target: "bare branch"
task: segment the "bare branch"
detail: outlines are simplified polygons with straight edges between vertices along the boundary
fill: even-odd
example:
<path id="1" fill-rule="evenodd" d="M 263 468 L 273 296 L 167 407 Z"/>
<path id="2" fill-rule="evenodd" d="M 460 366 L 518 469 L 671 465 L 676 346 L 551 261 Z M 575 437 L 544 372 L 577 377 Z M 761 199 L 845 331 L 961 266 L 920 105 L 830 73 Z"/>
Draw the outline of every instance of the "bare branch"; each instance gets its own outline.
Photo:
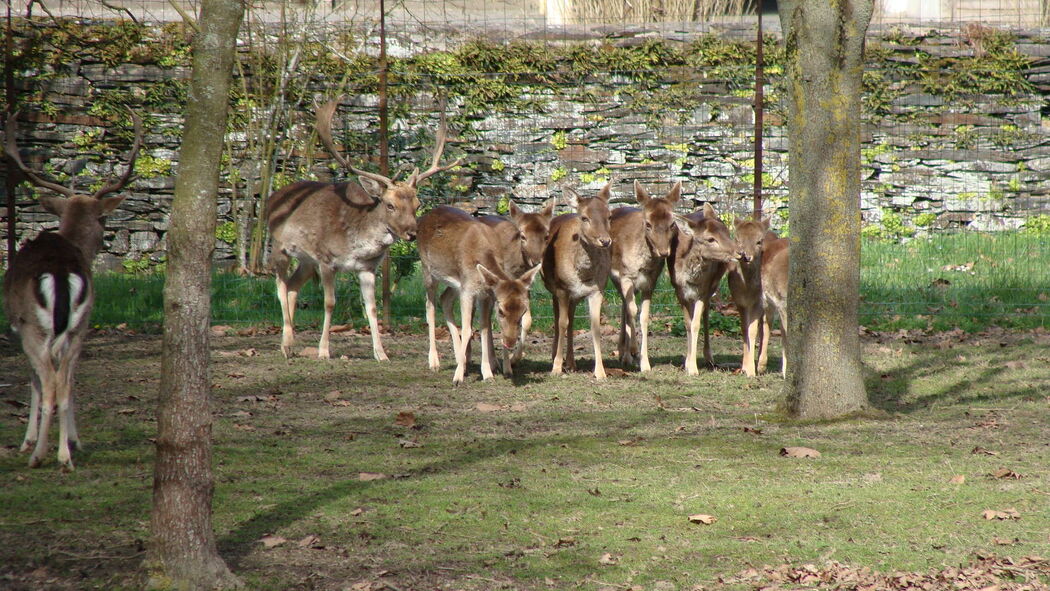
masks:
<path id="1" fill-rule="evenodd" d="M 132 177 L 135 165 L 143 140 L 143 131 L 141 118 L 134 112 L 129 109 L 129 113 L 133 123 L 135 136 L 126 171 L 118 180 L 108 183 L 94 193 L 92 197 L 99 199 L 105 195 L 119 190 L 125 186 Z"/>

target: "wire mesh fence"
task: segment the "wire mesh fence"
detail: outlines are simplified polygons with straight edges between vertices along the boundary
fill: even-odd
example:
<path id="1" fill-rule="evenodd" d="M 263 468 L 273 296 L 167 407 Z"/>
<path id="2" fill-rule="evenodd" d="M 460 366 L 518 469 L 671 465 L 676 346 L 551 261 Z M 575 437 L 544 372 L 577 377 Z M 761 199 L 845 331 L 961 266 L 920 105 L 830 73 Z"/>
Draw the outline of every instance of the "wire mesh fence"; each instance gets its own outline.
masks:
<path id="1" fill-rule="evenodd" d="M 445 202 L 483 213 L 504 213 L 510 199 L 526 210 L 561 198 L 567 187 L 587 195 L 611 182 L 615 207 L 632 205 L 634 180 L 659 193 L 680 180 L 686 189 L 682 213 L 710 201 L 724 217 L 750 215 L 756 174 L 754 150 L 756 3 L 737 0 L 643 3 L 558 0 L 479 2 L 387 2 L 384 22 L 389 74 L 391 170 L 402 175 L 426 160 L 441 97 L 445 97 L 456 150 L 468 164 L 422 188 L 423 209 Z M 886 327 L 931 328 L 1046 325 L 1050 260 L 1050 148 L 1045 93 L 1050 87 L 1050 44 L 1045 44 L 1046 2 L 1009 0 L 914 3 L 880 0 L 869 35 L 864 101 L 862 323 Z M 267 237 L 259 222 L 265 195 L 293 179 L 346 177 L 317 146 L 310 119 L 318 102 L 342 95 L 335 128 L 337 140 L 354 162 L 376 166 L 380 2 L 259 2 L 250 3 L 242 38 L 217 246 L 232 267 L 264 269 Z M 68 146 L 92 148 L 91 121 L 75 120 L 74 114 L 105 119 L 105 106 L 131 102 L 151 110 L 154 144 L 147 155 L 161 172 L 137 182 L 129 210 L 111 220 L 111 263 L 126 272 L 157 271 L 163 260 L 163 236 L 180 124 L 181 101 L 197 4 L 193 2 L 43 0 L 12 16 L 18 36 L 18 102 L 43 115 L 31 136 L 38 151 Z M 789 233 L 786 129 L 776 3 L 763 2 L 765 71 L 761 172 L 765 212 L 778 232 Z M 271 280 L 223 274 L 216 281 L 215 323 L 278 322 L 280 314 Z M 399 242 L 392 251 L 392 316 L 396 324 L 418 325 L 424 301 L 413 245 Z M 129 323 L 160 323 L 157 278 L 111 275 L 120 309 Z M 336 323 L 350 323 L 363 315 L 354 277 L 342 277 Z M 655 297 L 656 326 L 680 327 L 680 312 L 665 278 Z M 23 236 L 43 221 L 25 191 L 7 217 L 17 216 Z M 302 297 L 304 323 L 315 322 L 322 298 L 311 286 Z M 549 320 L 549 299 L 537 281 L 534 313 L 540 324 Z M 76 156 L 61 153 L 51 167 L 75 176 Z M 618 297 L 609 292 L 606 316 L 616 319 Z M 123 35 L 90 26 L 123 22 Z"/>

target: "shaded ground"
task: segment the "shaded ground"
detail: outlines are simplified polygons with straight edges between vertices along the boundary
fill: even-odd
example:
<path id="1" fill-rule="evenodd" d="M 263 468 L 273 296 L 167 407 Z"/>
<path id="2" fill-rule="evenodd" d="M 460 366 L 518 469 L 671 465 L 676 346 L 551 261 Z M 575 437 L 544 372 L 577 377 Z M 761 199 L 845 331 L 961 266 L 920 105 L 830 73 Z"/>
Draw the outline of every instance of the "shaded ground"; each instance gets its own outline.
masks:
<path id="1" fill-rule="evenodd" d="M 254 589 L 594 589 L 793 588 L 802 585 L 845 588 L 1045 589 L 1050 546 L 1050 419 L 1050 336 L 1037 332 L 867 334 L 864 339 L 871 397 L 880 414 L 866 419 L 825 424 L 795 424 L 778 415 L 781 381 L 775 374 L 750 381 L 735 373 L 737 340 L 717 337 L 713 346 L 721 369 L 691 379 L 678 368 L 683 337 L 655 336 L 651 375 L 620 374 L 599 385 L 585 373 L 550 378 L 546 337 L 536 337 L 516 379 L 479 383 L 474 365 L 463 388 L 452 388 L 447 341 L 440 373 L 425 370 L 426 337 L 400 334 L 385 340 L 391 363 L 372 362 L 368 336 L 346 331 L 333 338 L 334 361 L 280 357 L 274 331 L 232 331 L 213 340 L 216 464 L 215 525 L 223 555 Z M 79 423 L 88 446 L 72 474 L 59 473 L 51 457 L 42 469 L 28 471 L 16 448 L 23 435 L 27 376 L 24 359 L 10 340 L 0 340 L 0 507 L 0 589 L 135 589 L 148 526 L 160 338 L 108 330 L 91 336 L 79 371 Z M 776 457 L 777 450 L 792 444 L 822 450 L 823 457 L 805 465 Z M 589 338 L 578 336 L 580 369 L 590 370 Z M 691 525 L 685 516 L 708 512 L 719 520 L 711 526 Z M 1008 509 L 1020 516 L 984 519 L 981 511 Z M 605 337 L 607 367 L 613 367 L 614 335 Z M 299 346 L 316 345 L 317 333 L 300 334 Z"/>

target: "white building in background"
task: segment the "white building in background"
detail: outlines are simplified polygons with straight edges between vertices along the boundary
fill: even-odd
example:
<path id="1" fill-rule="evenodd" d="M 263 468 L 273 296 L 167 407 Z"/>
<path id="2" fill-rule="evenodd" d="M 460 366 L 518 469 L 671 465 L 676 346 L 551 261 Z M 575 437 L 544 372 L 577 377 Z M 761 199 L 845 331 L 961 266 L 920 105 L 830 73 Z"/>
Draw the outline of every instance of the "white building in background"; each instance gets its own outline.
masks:
<path id="1" fill-rule="evenodd" d="M 983 24 L 1013 26 L 1039 26 L 1043 25 L 1046 0 L 878 0 L 878 14 L 875 19 L 884 22 L 902 21 L 913 22 L 929 22 L 933 21 L 965 23 L 970 22 L 978 22 Z"/>

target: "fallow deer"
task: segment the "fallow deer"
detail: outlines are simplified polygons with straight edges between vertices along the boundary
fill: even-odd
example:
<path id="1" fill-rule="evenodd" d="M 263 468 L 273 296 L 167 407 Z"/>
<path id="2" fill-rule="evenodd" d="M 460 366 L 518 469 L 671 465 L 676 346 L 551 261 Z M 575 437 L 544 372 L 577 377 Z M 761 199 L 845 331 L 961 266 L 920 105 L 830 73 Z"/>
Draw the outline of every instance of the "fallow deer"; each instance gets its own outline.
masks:
<path id="1" fill-rule="evenodd" d="M 475 303 L 479 304 L 479 323 L 481 328 L 482 350 L 481 372 L 484 380 L 493 377 L 491 319 L 492 306 L 495 301 L 501 331 L 504 375 L 512 376 L 511 354 L 521 337 L 522 320 L 529 309 L 529 289 L 540 265 L 535 265 L 516 276 L 508 274 L 503 256 L 503 246 L 496 230 L 459 209 L 447 206 L 438 206 L 419 219 L 418 243 L 423 279 L 426 290 L 426 313 L 429 343 L 428 366 L 437 370 L 440 363 L 436 345 L 436 325 L 435 302 L 439 283 L 443 282 L 451 286 L 440 297 L 455 354 L 457 365 L 452 384 L 461 384 L 465 378 L 470 340 L 473 334 L 472 319 Z M 452 299 L 457 291 L 459 295 L 461 328 L 455 326 Z"/>
<path id="2" fill-rule="evenodd" d="M 610 212 L 608 206 L 611 190 L 607 184 L 594 198 L 584 198 L 574 194 L 577 212 L 556 216 L 551 223 L 549 240 L 544 252 L 542 263 L 543 282 L 553 297 L 554 319 L 554 337 L 552 347 L 553 375 L 562 375 L 564 364 L 571 370 L 576 370 L 573 343 L 573 322 L 577 303 L 586 297 L 589 306 L 591 335 L 594 353 L 594 377 L 600 380 L 606 377 L 600 347 L 601 331 L 600 321 L 604 292 L 611 266 Z"/>
<path id="3" fill-rule="evenodd" d="M 496 230 L 503 251 L 504 269 L 510 276 L 518 276 L 541 262 L 543 251 L 547 242 L 554 205 L 553 199 L 548 205 L 538 212 L 524 212 L 512 200 L 509 204 L 510 219 L 496 215 L 481 216 L 478 219 Z M 518 362 L 523 355 L 524 343 L 532 323 L 531 310 L 527 310 L 522 320 L 521 334 L 516 347 L 510 359 L 512 364 Z"/>
<path id="4" fill-rule="evenodd" d="M 329 182 L 300 181 L 287 186 L 271 195 L 267 201 L 266 216 L 273 243 L 272 263 L 274 268 L 283 321 L 281 350 L 286 357 L 290 356 L 294 338 L 294 317 L 298 292 L 306 281 L 319 275 L 324 290 L 324 318 L 318 350 L 318 358 L 329 359 L 331 318 L 335 303 L 334 277 L 338 271 L 356 271 L 371 335 L 374 358 L 381 361 L 388 359 L 382 345 L 375 301 L 375 275 L 376 269 L 396 239 L 414 240 L 417 230 L 415 213 L 420 205 L 416 187 L 430 176 L 458 165 L 460 159 L 443 166 L 439 164 L 446 142 L 445 116 L 443 112 L 430 167 L 421 173 L 416 169 L 405 181 L 395 181 L 385 176 L 358 169 L 340 154 L 331 136 L 331 120 L 339 101 L 331 101 L 317 110 L 316 123 L 318 135 L 326 149 L 339 164 L 358 176 L 357 181 Z M 290 267 L 292 258 L 299 260 L 298 268 L 292 273 Z"/>
<path id="5" fill-rule="evenodd" d="M 678 300 L 683 310 L 687 335 L 687 348 L 685 356 L 685 369 L 690 376 L 699 374 L 696 358 L 697 340 L 702 325 L 704 359 L 709 368 L 714 366 L 709 339 L 709 321 L 710 299 L 717 290 L 721 277 L 725 274 L 728 264 L 738 257 L 738 249 L 725 225 L 717 216 L 712 206 L 708 202 L 701 210 L 679 218 L 679 230 L 672 241 L 671 252 L 667 262 L 670 278 Z"/>
<path id="6" fill-rule="evenodd" d="M 681 182 L 676 183 L 664 198 L 652 198 L 637 180 L 634 185 L 636 200 L 642 208 L 622 207 L 614 210 L 611 217 L 612 255 L 611 277 L 622 299 L 619 339 L 619 359 L 624 366 L 638 364 L 640 371 L 649 371 L 651 367 L 648 354 L 648 328 L 652 293 L 670 251 L 672 237 L 676 230 L 673 208 L 681 196 Z M 634 295 L 638 294 L 641 303 L 640 310 Z"/>
<path id="7" fill-rule="evenodd" d="M 741 368 L 745 375 L 753 378 L 758 372 L 757 363 L 761 345 L 765 338 L 762 332 L 763 306 L 762 268 L 763 240 L 769 228 L 769 218 L 757 221 L 734 218 L 735 239 L 739 249 L 739 255 L 736 261 L 730 264 L 727 277 L 731 296 L 740 315 L 743 349 Z"/>
<path id="8" fill-rule="evenodd" d="M 789 240 L 781 238 L 770 232 L 764 238 L 762 257 L 762 289 L 764 304 L 762 343 L 758 366 L 759 371 L 763 371 L 767 365 L 768 342 L 771 327 L 770 316 L 773 310 L 777 312 L 781 326 L 782 344 L 782 354 L 781 374 L 786 377 L 787 357 L 787 300 L 789 255 Z"/>
<path id="9" fill-rule="evenodd" d="M 132 113 L 135 135 L 126 172 L 115 181 L 108 182 L 88 196 L 48 179 L 22 162 L 16 144 L 17 126 L 15 113 L 9 117 L 6 127 L 5 153 L 31 183 L 63 196 L 44 195 L 40 199 L 44 209 L 60 217 L 58 232 L 45 231 L 21 247 L 11 260 L 3 285 L 5 312 L 29 360 L 32 369 L 30 414 L 26 434 L 20 449 L 23 453 L 33 447 L 29 467 L 39 466 L 47 452 L 50 424 L 57 404 L 59 431 L 58 461 L 67 471 L 74 468 L 70 447 L 81 449 L 74 413 L 73 376 L 88 327 L 93 302 L 92 263 L 103 242 L 103 220 L 125 199 L 123 195 L 106 196 L 122 189 L 131 179 L 143 136 L 141 120 Z"/>

